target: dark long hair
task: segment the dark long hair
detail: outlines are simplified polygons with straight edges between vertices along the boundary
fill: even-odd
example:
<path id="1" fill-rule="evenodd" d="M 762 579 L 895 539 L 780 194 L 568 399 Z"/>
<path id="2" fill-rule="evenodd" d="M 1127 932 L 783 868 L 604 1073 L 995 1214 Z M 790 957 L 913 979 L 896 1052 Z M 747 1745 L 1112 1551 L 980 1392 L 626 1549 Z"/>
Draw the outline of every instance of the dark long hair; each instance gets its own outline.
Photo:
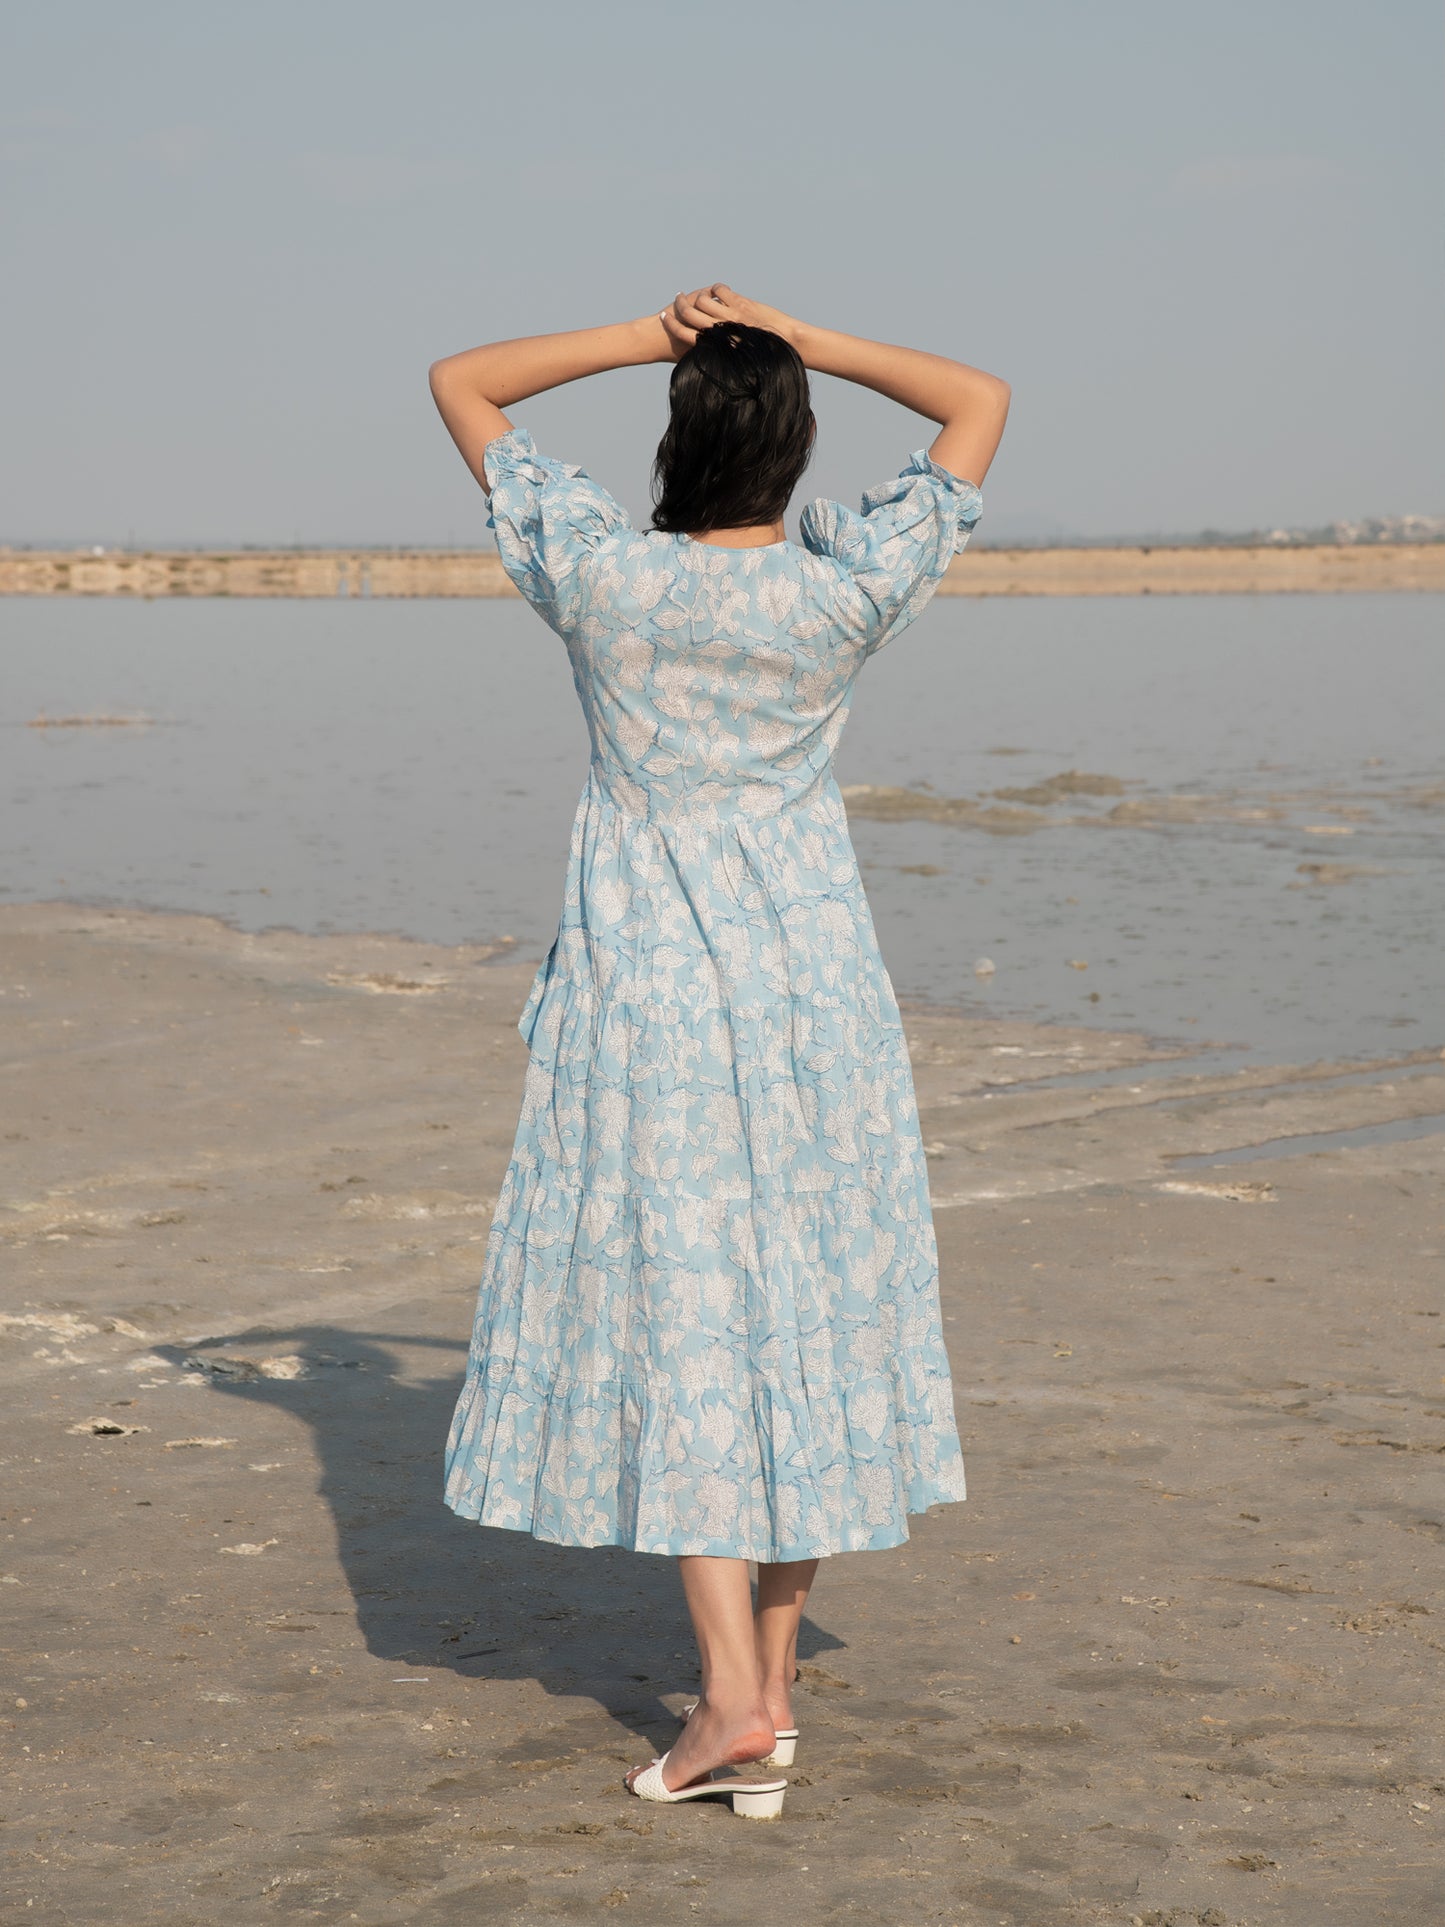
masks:
<path id="1" fill-rule="evenodd" d="M 657 452 L 653 470 L 654 528 L 667 533 L 696 533 L 768 523 L 781 519 L 810 457 L 815 426 L 805 365 L 791 344 L 772 331 L 724 321 L 699 332 L 695 345 L 675 363 L 670 383 L 670 420 Z"/>

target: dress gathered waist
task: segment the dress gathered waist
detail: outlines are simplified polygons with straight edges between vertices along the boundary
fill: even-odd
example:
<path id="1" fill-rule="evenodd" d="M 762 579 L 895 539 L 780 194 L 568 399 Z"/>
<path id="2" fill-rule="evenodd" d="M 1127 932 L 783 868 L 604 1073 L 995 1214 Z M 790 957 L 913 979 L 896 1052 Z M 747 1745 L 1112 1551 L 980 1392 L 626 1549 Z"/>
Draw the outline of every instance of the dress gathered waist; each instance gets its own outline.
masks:
<path id="1" fill-rule="evenodd" d="M 594 805 L 640 823 L 723 822 L 730 820 L 757 825 L 779 818 L 794 816 L 816 820 L 819 809 L 845 816 L 842 795 L 830 766 L 796 788 L 757 779 L 697 784 L 680 791 L 639 783 L 624 775 L 614 774 L 595 758 L 589 765 L 579 801 L 579 810 Z"/>

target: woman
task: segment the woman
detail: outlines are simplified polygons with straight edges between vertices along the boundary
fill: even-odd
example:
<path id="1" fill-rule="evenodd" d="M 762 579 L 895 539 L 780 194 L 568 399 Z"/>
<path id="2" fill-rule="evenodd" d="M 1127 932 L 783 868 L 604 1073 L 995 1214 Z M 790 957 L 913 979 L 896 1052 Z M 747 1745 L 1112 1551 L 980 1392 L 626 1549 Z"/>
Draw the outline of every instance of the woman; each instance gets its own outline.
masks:
<path id="1" fill-rule="evenodd" d="M 506 572 L 567 645 L 593 748 L 572 837 L 560 928 L 518 1022 L 531 1051 L 516 1142 L 490 1232 L 468 1367 L 446 1450 L 445 1502 L 460 1515 L 570 1546 L 620 1545 L 676 1557 L 701 1656 L 701 1695 L 669 1753 L 626 1777 L 641 1796 L 671 1801 L 750 1786 L 716 1768 L 793 1758 L 792 1686 L 798 1625 L 820 1557 L 906 1541 L 906 1516 L 966 1495 L 939 1308 L 935 1242 L 908 1050 L 861 883 L 832 763 L 860 667 L 919 614 L 980 515 L 982 483 L 1006 423 L 1008 385 L 958 361 L 812 327 L 715 283 L 640 321 L 482 346 L 433 363 L 430 386 L 448 430 L 484 491 Z M 653 529 L 641 530 L 585 472 L 542 454 L 502 410 L 543 390 L 617 366 L 672 361 L 670 421 L 656 457 Z M 813 448 L 808 369 L 859 382 L 942 425 L 931 445 L 853 510 L 820 499 L 804 511 L 801 546 L 786 539 L 784 513 Z M 733 1797 L 735 1810 L 777 1811 L 784 1781 L 766 1798 Z"/>

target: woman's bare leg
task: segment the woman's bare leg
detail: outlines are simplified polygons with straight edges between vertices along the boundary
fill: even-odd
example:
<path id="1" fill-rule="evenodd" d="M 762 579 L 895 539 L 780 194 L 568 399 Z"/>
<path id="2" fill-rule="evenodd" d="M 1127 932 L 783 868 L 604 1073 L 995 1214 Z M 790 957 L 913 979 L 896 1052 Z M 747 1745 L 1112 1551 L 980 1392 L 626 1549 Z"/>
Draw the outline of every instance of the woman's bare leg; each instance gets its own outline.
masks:
<path id="1" fill-rule="evenodd" d="M 739 1558 L 691 1556 L 678 1559 L 680 1574 L 699 1649 L 702 1687 L 700 1701 L 670 1752 L 664 1781 L 671 1792 L 703 1777 L 718 1766 L 744 1763 L 766 1757 L 773 1750 L 775 1735 L 760 1680 L 747 1561 Z M 641 1767 L 628 1776 L 629 1783 Z"/>
<path id="2" fill-rule="evenodd" d="M 792 1728 L 791 1689 L 795 1673 L 797 1636 L 802 1613 L 818 1567 L 818 1559 L 758 1565 L 757 1607 L 754 1617 L 754 1642 L 762 1691 L 775 1729 Z"/>

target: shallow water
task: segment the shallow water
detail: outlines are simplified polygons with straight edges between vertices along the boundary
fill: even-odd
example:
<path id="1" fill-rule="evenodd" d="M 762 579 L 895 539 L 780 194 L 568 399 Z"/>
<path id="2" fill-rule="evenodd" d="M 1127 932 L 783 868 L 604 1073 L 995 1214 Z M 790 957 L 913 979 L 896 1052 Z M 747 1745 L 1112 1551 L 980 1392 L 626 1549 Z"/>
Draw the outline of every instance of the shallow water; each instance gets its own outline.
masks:
<path id="1" fill-rule="evenodd" d="M 854 819 L 854 836 L 888 965 L 899 993 L 977 1009 L 1127 1028 L 1279 1060 L 1401 1053 L 1445 1042 L 1445 802 L 1440 751 L 1445 685 L 1440 597 L 1353 597 L 941 601 L 864 671 L 837 766 L 843 784 L 899 785 L 978 801 L 1073 768 L 1120 779 L 1121 794 L 1062 798 L 1036 814 L 1040 827 L 1012 836 L 936 822 Z M 517 602 L 16 601 L 6 605 L 0 894 L 209 911 L 246 928 L 389 929 L 440 942 L 514 935 L 524 955 L 540 953 L 556 926 L 567 837 L 587 744 L 561 644 Z M 149 726 L 26 728 L 38 714 L 144 713 Z M 1146 811 L 1143 824 L 1108 816 L 1120 804 Z"/>
<path id="2" fill-rule="evenodd" d="M 1436 1113 L 1379 1122 L 1349 1129 L 1285 1136 L 1227 1150 L 1172 1158 L 1170 1168 L 1177 1171 L 1204 1168 L 1237 1163 L 1253 1163 L 1352 1148 L 1367 1148 L 1389 1143 L 1413 1141 L 1445 1133 L 1445 1113 Z"/>

